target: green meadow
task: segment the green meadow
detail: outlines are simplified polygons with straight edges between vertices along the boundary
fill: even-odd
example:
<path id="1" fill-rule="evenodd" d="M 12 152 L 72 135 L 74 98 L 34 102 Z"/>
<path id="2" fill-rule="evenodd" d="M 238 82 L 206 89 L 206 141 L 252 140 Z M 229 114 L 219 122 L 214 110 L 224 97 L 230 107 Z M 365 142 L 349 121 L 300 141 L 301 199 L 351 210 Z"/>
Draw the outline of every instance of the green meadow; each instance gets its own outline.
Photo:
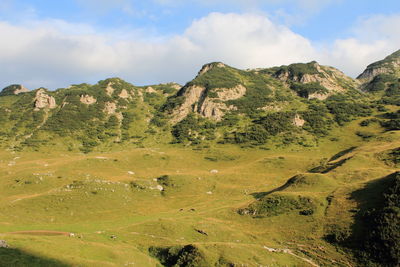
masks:
<path id="1" fill-rule="evenodd" d="M 0 154 L 0 191 L 0 239 L 6 240 L 10 248 L 0 248 L 0 266 L 306 266 L 354 266 L 356 251 L 348 246 L 341 246 L 340 242 L 357 232 L 357 214 L 366 199 L 374 198 L 375 187 L 367 188 L 370 184 L 383 179 L 397 170 L 394 160 L 386 155 L 400 146 L 400 135 L 397 131 L 387 132 L 375 125 L 368 126 L 368 130 L 376 134 L 367 141 L 355 133 L 360 130 L 359 119 L 333 131 L 330 137 L 320 138 L 318 147 L 305 147 L 296 145 L 244 148 L 229 144 L 200 147 L 151 143 L 143 147 L 118 147 L 107 152 L 95 152 L 84 154 L 80 152 L 60 151 L 45 147 L 38 151 L 15 151 L 4 149 Z M 376 194 L 383 190 L 377 185 Z"/>

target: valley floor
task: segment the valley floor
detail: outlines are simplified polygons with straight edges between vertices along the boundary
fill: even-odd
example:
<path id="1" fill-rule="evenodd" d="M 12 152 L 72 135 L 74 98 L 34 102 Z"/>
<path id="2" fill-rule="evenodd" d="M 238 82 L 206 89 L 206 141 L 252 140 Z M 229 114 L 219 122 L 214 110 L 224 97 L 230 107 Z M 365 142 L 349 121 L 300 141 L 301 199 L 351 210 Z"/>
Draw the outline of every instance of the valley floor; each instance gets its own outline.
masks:
<path id="1" fill-rule="evenodd" d="M 41 152 L 15 152 L 4 150 L 0 153 L 0 239 L 5 240 L 10 248 L 0 248 L 0 266 L 21 266 L 158 266 L 172 264 L 173 249 L 183 257 L 184 248 L 198 258 L 197 266 L 356 266 L 352 253 L 326 242 L 326 234 L 333 229 L 350 229 L 355 222 L 354 211 L 359 208 L 360 200 L 354 197 L 354 192 L 366 187 L 370 182 L 395 172 L 396 168 L 380 160 L 379 154 L 400 146 L 400 133 L 386 132 L 367 142 L 351 133 L 343 135 L 340 141 L 322 140 L 318 148 L 289 147 L 269 150 L 240 148 L 236 146 L 223 145 L 198 150 L 188 147 L 167 145 L 149 148 L 135 148 L 106 153 Z M 271 213 L 241 212 L 269 196 L 278 196 L 282 199 L 302 197 L 312 202 L 313 210 L 309 215 L 299 212 L 301 208 L 291 207 Z M 288 180 L 297 175 L 299 182 L 286 184 Z"/>

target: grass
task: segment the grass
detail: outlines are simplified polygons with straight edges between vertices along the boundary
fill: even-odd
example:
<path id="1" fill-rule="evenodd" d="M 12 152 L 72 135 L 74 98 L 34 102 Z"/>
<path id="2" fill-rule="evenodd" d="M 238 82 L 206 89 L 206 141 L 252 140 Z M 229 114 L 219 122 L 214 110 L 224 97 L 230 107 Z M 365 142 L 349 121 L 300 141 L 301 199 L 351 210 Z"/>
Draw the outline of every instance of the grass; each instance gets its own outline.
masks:
<path id="1" fill-rule="evenodd" d="M 382 161 L 378 155 L 400 146 L 399 132 L 379 132 L 375 125 L 362 128 L 375 132 L 377 136 L 366 142 L 355 134 L 360 128 L 359 119 L 319 140 L 319 146 L 308 148 L 292 145 L 266 150 L 251 148 L 244 149 L 233 145 L 217 145 L 199 150 L 178 145 L 150 145 L 143 148 L 117 149 L 109 152 L 84 154 L 73 152 L 61 152 L 48 148 L 38 152 L 14 152 L 4 150 L 0 152 L 0 191 L 0 239 L 5 239 L 12 249 L 7 252 L 21 262 L 20 266 L 28 266 L 26 259 L 34 261 L 53 261 L 60 266 L 76 265 L 83 266 L 160 266 L 159 259 L 149 252 L 149 247 L 166 248 L 191 246 L 196 248 L 209 265 L 222 266 L 233 264 L 288 266 L 310 266 L 305 259 L 321 265 L 328 264 L 333 260 L 342 264 L 355 263 L 350 253 L 339 250 L 324 239 L 331 225 L 337 225 L 344 229 L 350 228 L 354 220 L 351 210 L 357 207 L 357 200 L 347 197 L 369 181 L 388 175 L 396 169 Z M 250 216 L 240 215 L 237 210 L 256 204 L 255 192 L 264 197 L 280 196 L 293 200 L 272 216 Z M 16 234 L 11 232 L 34 230 L 59 231 L 75 234 L 71 236 Z M 349 159 L 335 168 L 322 173 L 307 173 L 324 162 L 335 163 L 345 158 Z M 297 207 L 304 199 L 312 199 L 314 212 L 305 216 L 299 213 L 304 209 Z M 271 252 L 264 247 L 278 249 L 290 249 L 296 256 L 282 252 Z M 165 186 L 166 181 L 156 179 L 168 175 L 168 182 L 172 186 Z M 162 181 L 166 189 L 162 193 L 157 187 Z M 339 141 L 332 141 L 330 136 L 337 136 Z M 7 261 L 1 258 L 3 266 Z"/>

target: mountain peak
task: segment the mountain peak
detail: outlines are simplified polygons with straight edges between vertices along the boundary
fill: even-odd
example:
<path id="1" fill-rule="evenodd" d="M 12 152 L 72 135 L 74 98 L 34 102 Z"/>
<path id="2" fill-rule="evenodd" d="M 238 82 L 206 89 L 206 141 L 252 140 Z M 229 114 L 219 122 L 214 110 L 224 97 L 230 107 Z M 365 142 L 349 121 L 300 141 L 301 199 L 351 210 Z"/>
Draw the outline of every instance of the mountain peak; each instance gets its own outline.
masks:
<path id="1" fill-rule="evenodd" d="M 373 80 L 375 76 L 382 74 L 385 74 L 400 75 L 400 50 L 397 50 L 397 51 L 384 58 L 384 59 L 368 65 L 365 71 L 357 77 L 357 79 L 364 83 L 367 83 Z"/>
<path id="2" fill-rule="evenodd" d="M 220 62 L 213 62 L 211 63 L 210 63 L 203 65 L 197 76 L 198 77 L 206 73 L 212 69 L 216 67 L 219 68 L 223 68 L 227 66 L 224 63 Z"/>
<path id="3" fill-rule="evenodd" d="M 3 89 L 0 93 L 1 96 L 12 95 L 17 95 L 21 93 L 29 92 L 29 89 L 28 89 L 22 85 L 18 84 L 14 84 L 9 86 L 8 86 Z"/>

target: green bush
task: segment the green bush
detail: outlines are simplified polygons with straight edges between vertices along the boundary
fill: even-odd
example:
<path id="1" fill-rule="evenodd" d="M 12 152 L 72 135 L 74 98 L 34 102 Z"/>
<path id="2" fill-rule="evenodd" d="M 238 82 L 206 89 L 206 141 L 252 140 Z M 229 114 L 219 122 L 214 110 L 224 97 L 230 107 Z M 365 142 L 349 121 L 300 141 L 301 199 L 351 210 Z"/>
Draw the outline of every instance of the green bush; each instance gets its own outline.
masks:
<path id="1" fill-rule="evenodd" d="M 291 84 L 290 88 L 297 93 L 300 97 L 307 98 L 312 94 L 316 93 L 323 94 L 328 92 L 328 90 L 319 83 L 317 82 L 314 82 L 310 83 L 304 83 L 306 84 L 300 83 L 292 83 L 292 86 Z"/>
<path id="2" fill-rule="evenodd" d="M 171 132 L 174 138 L 176 143 L 185 143 L 190 142 L 193 144 L 198 144 L 205 140 L 215 140 L 215 132 L 216 124 L 204 118 L 197 116 L 191 112 L 187 117 L 172 127 L 172 132 Z"/>
<path id="3" fill-rule="evenodd" d="M 254 121 L 255 124 L 259 124 L 260 125 L 265 129 L 268 134 L 274 136 L 280 133 L 292 130 L 294 129 L 293 120 L 295 113 L 293 112 L 277 112 L 275 113 L 271 113 Z"/>

